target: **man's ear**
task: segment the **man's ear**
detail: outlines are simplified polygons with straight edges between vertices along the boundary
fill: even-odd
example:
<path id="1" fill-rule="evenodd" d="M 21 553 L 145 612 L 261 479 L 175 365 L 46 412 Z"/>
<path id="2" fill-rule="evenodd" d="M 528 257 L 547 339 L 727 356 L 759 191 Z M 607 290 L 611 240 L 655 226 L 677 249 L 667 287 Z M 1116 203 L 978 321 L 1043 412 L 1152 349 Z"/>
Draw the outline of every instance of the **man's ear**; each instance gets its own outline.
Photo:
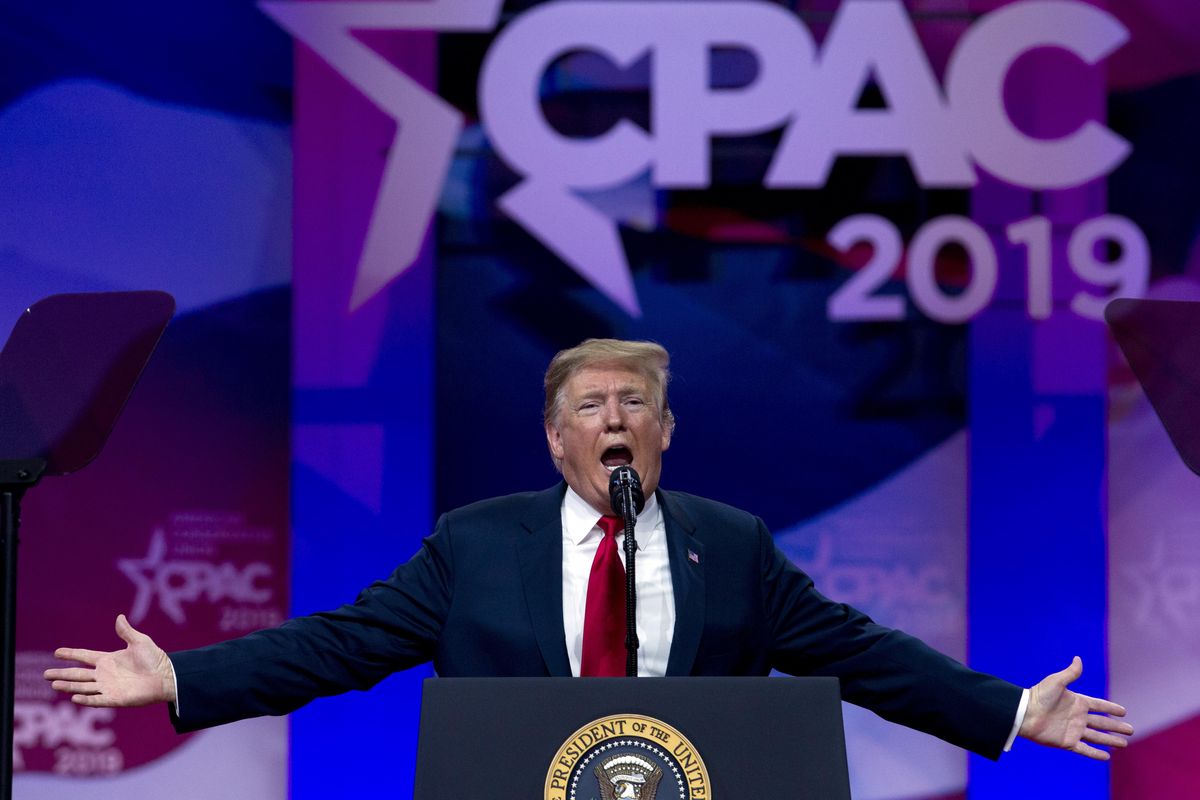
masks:
<path id="1" fill-rule="evenodd" d="M 548 446 L 552 456 L 557 461 L 562 461 L 564 452 L 561 435 L 555 426 L 551 423 L 546 423 L 545 429 Z"/>

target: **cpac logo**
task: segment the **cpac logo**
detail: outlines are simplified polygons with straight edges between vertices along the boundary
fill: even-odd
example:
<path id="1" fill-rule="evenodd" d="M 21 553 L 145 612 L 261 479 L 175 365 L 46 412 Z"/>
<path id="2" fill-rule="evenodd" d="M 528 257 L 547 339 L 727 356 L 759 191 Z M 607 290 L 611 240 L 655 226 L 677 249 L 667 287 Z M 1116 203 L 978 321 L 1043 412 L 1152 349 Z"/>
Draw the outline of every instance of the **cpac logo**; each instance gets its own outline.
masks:
<path id="1" fill-rule="evenodd" d="M 925 563 L 914 567 L 902 564 L 882 565 L 841 563 L 836 556 L 835 537 L 825 533 L 821 533 L 811 560 L 796 559 L 797 565 L 813 576 L 830 595 L 853 605 L 870 608 L 873 613 L 895 615 L 898 608 L 913 607 L 928 613 L 946 606 L 957 608 L 957 599 L 946 569 L 934 563 Z"/>
<path id="2" fill-rule="evenodd" d="M 269 587 L 256 585 L 256 580 L 269 578 L 274 573 L 269 563 L 253 562 L 241 569 L 229 562 L 218 564 L 196 560 L 166 560 L 166 537 L 162 530 L 155 530 L 148 553 L 143 559 L 119 559 L 116 566 L 137 586 L 137 593 L 129 617 L 134 625 L 145 618 L 153 601 L 157 599 L 159 609 L 178 625 L 186 622 L 183 604 L 197 601 L 203 596 L 212 603 L 227 599 L 239 602 L 265 603 L 273 597 Z"/>
<path id="3" fill-rule="evenodd" d="M 110 723 L 114 716 L 114 709 L 78 707 L 70 703 L 26 702 L 16 702 L 14 706 L 14 745 L 23 748 L 31 748 L 39 746 L 54 748 L 62 744 L 89 747 L 107 747 L 115 741 L 115 734 L 111 730 L 99 728 L 100 724 Z"/>
<path id="4" fill-rule="evenodd" d="M 782 127 L 786 130 L 765 179 L 769 188 L 822 187 L 836 158 L 842 155 L 904 155 L 924 187 L 972 187 L 977 167 L 1017 186 L 1044 190 L 1074 186 L 1107 174 L 1129 154 L 1130 144 L 1094 120 L 1053 141 L 1030 137 L 1016 127 L 1004 109 L 1003 86 L 1010 67 L 1026 52 L 1049 47 L 1064 49 L 1087 64 L 1097 64 L 1127 40 L 1128 32 L 1109 13 L 1077 1 L 1029 0 L 1006 6 L 979 19 L 957 42 L 940 87 L 901 0 L 845 0 L 819 52 L 809 30 L 790 12 L 768 2 L 640 2 L 548 2 L 516 18 L 499 34 L 487 55 L 479 79 L 479 105 L 485 132 L 497 152 L 524 180 L 498 200 L 500 207 L 613 301 L 634 316 L 641 313 L 615 221 L 588 202 L 584 194 L 617 186 L 647 172 L 656 188 L 709 187 L 710 137 L 748 135 Z M 351 34 L 361 29 L 491 30 L 501 7 L 497 0 L 370 2 L 263 3 L 264 10 L 329 62 L 400 124 L 377 200 L 351 302 L 357 307 L 414 261 L 435 206 L 463 120 L 455 110 L 397 71 Z M 539 97 L 539 83 L 555 59 L 574 51 L 594 51 L 621 68 L 651 56 L 651 133 L 624 119 L 591 140 L 562 136 L 544 118 Z M 710 87 L 708 61 L 713 48 L 737 48 L 752 54 L 758 66 L 753 81 L 734 90 Z M 888 101 L 885 109 L 856 108 L 862 89 L 873 76 Z"/>

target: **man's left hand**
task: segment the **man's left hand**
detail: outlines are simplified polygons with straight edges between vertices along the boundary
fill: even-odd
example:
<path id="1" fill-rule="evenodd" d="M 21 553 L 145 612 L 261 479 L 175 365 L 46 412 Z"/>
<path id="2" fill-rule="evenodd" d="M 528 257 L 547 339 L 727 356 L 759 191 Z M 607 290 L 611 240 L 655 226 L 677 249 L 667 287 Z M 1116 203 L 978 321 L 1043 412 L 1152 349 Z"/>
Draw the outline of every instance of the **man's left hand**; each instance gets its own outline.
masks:
<path id="1" fill-rule="evenodd" d="M 1032 688 L 1027 710 L 1018 735 L 1044 745 L 1069 750 L 1097 760 L 1108 760 L 1111 754 L 1092 745 L 1123 748 L 1127 745 L 1127 737 L 1133 733 L 1133 726 L 1114 717 L 1124 717 L 1126 708 L 1107 700 L 1086 696 L 1069 690 L 1067 686 L 1080 677 L 1083 669 L 1081 660 L 1077 655 L 1066 669 L 1048 676 Z"/>

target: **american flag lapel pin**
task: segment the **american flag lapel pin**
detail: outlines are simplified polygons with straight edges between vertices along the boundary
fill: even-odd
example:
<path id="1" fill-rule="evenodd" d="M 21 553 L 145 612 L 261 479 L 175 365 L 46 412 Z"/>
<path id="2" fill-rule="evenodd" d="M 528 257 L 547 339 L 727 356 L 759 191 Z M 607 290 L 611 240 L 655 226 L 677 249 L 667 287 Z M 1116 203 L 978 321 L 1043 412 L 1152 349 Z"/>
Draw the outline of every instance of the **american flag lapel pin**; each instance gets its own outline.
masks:
<path id="1" fill-rule="evenodd" d="M 688 560 L 693 563 L 698 565 L 700 562 L 699 555 L 693 550 L 689 549 L 687 553 Z"/>

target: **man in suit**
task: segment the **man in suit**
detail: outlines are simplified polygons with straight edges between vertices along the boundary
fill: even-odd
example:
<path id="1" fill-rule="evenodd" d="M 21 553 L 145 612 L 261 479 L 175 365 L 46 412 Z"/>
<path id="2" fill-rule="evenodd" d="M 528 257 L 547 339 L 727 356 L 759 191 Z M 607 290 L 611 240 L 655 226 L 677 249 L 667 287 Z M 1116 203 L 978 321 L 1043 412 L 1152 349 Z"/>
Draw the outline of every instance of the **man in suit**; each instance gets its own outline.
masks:
<path id="1" fill-rule="evenodd" d="M 772 669 L 798 675 L 838 676 L 844 698 L 886 717 L 995 759 L 1018 735 L 1103 760 L 1109 753 L 1094 746 L 1123 747 L 1132 731 L 1115 703 L 1074 693 L 1066 688 L 1083 670 L 1079 660 L 1028 690 L 969 669 L 904 633 L 879 626 L 857 610 L 825 598 L 777 548 L 760 519 L 720 503 L 658 488 L 663 456 L 675 426 L 667 398 L 668 354 L 656 343 L 590 340 L 555 356 L 545 376 L 544 425 L 549 451 L 565 481 L 549 490 L 487 500 L 447 513 L 413 559 L 362 593 L 356 603 L 216 645 L 170 655 L 118 616 L 117 631 L 128 647 L 112 653 L 63 648 L 55 655 L 87 665 L 46 671 L 55 688 L 85 706 L 132 706 L 166 701 L 178 731 L 192 730 L 252 716 L 287 713 L 316 697 L 370 687 L 392 672 L 431 660 L 441 676 L 615 676 L 624 674 L 624 563 L 608 492 L 611 470 L 627 464 L 639 473 L 648 500 L 636 523 L 639 675 L 765 675 Z"/>

